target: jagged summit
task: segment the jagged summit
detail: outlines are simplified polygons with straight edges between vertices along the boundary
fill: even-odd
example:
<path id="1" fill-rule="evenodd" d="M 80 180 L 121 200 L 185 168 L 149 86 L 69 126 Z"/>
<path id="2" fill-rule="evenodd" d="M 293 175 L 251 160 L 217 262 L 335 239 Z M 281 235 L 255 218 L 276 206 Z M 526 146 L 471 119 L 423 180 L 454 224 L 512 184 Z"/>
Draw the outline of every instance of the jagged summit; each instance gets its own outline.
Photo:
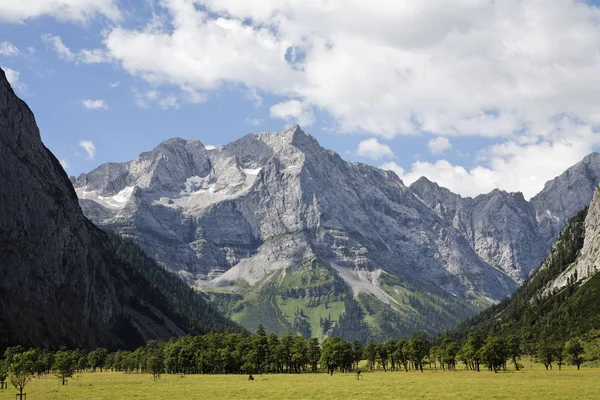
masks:
<path id="1" fill-rule="evenodd" d="M 540 227 L 540 233 L 543 239 L 545 247 L 550 248 L 555 239 L 570 217 L 590 203 L 596 188 L 600 182 L 600 153 L 591 153 L 580 162 L 569 168 L 562 174 L 546 183 L 544 189 L 530 200 L 536 214 L 536 218 Z"/>
<path id="2" fill-rule="evenodd" d="M 209 152 L 198 142 L 176 139 L 127 163 L 102 166 L 77 180 L 75 185 L 84 213 L 96 223 L 116 229 L 132 237 L 159 261 L 180 273 L 189 282 L 206 290 L 230 290 L 241 295 L 227 312 L 252 330 L 260 323 L 274 323 L 283 332 L 293 328 L 293 311 L 286 310 L 287 279 L 308 263 L 321 266 L 352 290 L 354 301 L 365 302 L 364 295 L 372 296 L 405 322 L 418 315 L 424 311 L 407 311 L 403 305 L 408 297 L 393 297 L 405 290 L 437 296 L 429 305 L 435 308 L 449 299 L 460 302 L 460 306 L 438 321 L 456 320 L 463 311 L 504 298 L 538 266 L 549 248 L 545 240 L 547 232 L 538 221 L 534 204 L 526 201 L 522 194 L 497 190 L 472 198 L 464 198 L 423 177 L 407 188 L 396 174 L 364 164 L 347 162 L 334 152 L 321 147 L 316 139 L 296 125 L 281 132 L 250 134 Z M 253 296 L 263 296 L 272 283 L 281 297 L 271 299 L 276 308 L 264 316 L 251 304 Z M 275 317 L 279 313 L 289 315 L 291 327 Z M 306 295 L 307 308 L 318 305 L 310 295 Z"/>
<path id="3" fill-rule="evenodd" d="M 182 274 L 191 283 L 205 289 L 255 287 L 257 291 L 289 269 L 296 270 L 309 259 L 326 269 L 352 290 L 356 299 L 366 293 L 390 307 L 390 312 L 411 314 L 405 308 L 390 292 L 403 286 L 436 293 L 437 299 L 463 299 L 464 305 L 439 320 L 449 321 L 480 304 L 502 298 L 515 288 L 514 280 L 479 257 L 462 234 L 438 215 L 411 192 L 396 175 L 364 164 L 346 162 L 336 153 L 321 147 L 315 138 L 295 126 L 283 131 L 249 135 L 209 152 L 199 146 L 180 145 L 174 150 L 152 151 L 121 165 L 102 166 L 77 180 L 75 186 L 85 213 L 96 223 L 114 228 L 132 237 L 159 261 Z M 383 289 L 385 277 L 394 280 L 389 289 Z M 102 192 L 101 187 L 114 187 L 113 192 Z M 258 324 L 263 317 L 257 317 L 248 324 Z M 166 175 L 155 178 L 163 166 Z"/>

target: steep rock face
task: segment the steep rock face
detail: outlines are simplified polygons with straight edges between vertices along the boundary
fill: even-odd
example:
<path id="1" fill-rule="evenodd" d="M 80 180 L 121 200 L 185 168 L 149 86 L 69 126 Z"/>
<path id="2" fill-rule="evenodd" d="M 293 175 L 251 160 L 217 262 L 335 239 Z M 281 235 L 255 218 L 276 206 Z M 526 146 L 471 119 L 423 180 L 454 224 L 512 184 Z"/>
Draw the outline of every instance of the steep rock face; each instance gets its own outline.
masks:
<path id="1" fill-rule="evenodd" d="M 562 290 L 566 286 L 574 284 L 581 284 L 586 282 L 597 274 L 600 270 L 600 191 L 596 189 L 593 199 L 589 207 L 585 221 L 585 238 L 577 260 L 566 268 L 558 277 L 547 285 L 546 293 Z"/>
<path id="2" fill-rule="evenodd" d="M 146 281 L 135 274 L 132 267 L 119 260 L 105 233 L 92 224 L 81 212 L 76 194 L 66 174 L 52 153 L 42 144 L 33 114 L 24 102 L 17 98 L 6 79 L 4 72 L 0 71 L 0 347 L 16 344 L 50 347 L 66 345 L 88 348 L 99 346 L 136 346 L 149 339 L 170 337 L 185 334 L 186 328 L 175 324 L 167 315 L 174 314 L 169 310 L 159 309 L 152 305 L 154 299 L 161 297 Z M 108 175 L 118 180 L 121 176 L 118 168 L 104 167 Z"/>
<path id="3" fill-rule="evenodd" d="M 542 340 L 564 341 L 574 337 L 580 338 L 586 333 L 600 327 L 600 315 L 597 310 L 600 299 L 600 276 L 597 272 L 597 260 L 598 254 L 595 249 L 598 242 L 598 229 L 600 217 L 600 198 L 597 194 L 590 208 L 585 207 L 569 219 L 542 264 L 511 297 L 487 309 L 478 315 L 462 324 L 455 330 L 456 334 L 465 337 L 473 331 L 485 335 L 489 333 L 506 337 L 512 335 L 523 338 L 524 346 L 534 348 Z"/>
<path id="4" fill-rule="evenodd" d="M 474 310 L 481 304 L 503 298 L 515 288 L 515 281 L 477 256 L 463 235 L 413 194 L 395 174 L 365 165 L 345 162 L 336 154 L 319 146 L 316 140 L 296 126 L 283 132 L 251 135 L 217 149 L 207 150 L 197 141 L 171 140 L 127 163 L 105 165 L 74 180 L 84 212 L 96 223 L 116 229 L 131 237 L 159 261 L 182 274 L 193 284 L 209 289 L 215 287 L 239 291 L 240 284 L 257 287 L 280 272 L 295 267 L 306 260 L 318 260 L 318 264 L 330 268 L 352 288 L 355 296 L 366 292 L 381 300 L 390 298 L 380 281 L 381 271 L 420 293 L 438 291 L 442 297 L 462 299 L 466 309 Z M 163 179 L 155 179 L 157 168 L 164 159 Z M 386 305 L 400 310 L 401 305 L 390 300 Z"/>
<path id="5" fill-rule="evenodd" d="M 470 245 L 481 258 L 490 264 L 497 267 L 513 278 L 516 282 L 521 283 L 541 263 L 548 249 L 543 246 L 539 237 L 536 216 L 532 206 L 526 201 L 521 193 L 509 193 L 498 190 L 472 198 L 464 198 L 424 178 L 421 178 L 410 186 L 411 190 L 440 216 L 455 227 L 468 241 Z"/>
<path id="6" fill-rule="evenodd" d="M 549 249 L 563 227 L 571 216 L 590 203 L 596 189 L 600 183 L 600 153 L 592 153 L 586 157 L 579 163 L 575 165 L 556 178 L 546 183 L 544 189 L 530 200 L 535 211 L 539 226 L 540 236 L 545 248 Z"/>

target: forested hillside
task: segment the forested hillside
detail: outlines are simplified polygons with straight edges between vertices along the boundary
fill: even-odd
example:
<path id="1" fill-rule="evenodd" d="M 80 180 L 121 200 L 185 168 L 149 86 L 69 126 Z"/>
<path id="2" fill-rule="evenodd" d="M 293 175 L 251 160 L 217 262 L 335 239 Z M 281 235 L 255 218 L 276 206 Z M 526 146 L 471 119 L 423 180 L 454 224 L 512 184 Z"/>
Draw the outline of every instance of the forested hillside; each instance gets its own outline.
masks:
<path id="1" fill-rule="evenodd" d="M 600 328 L 600 314 L 597 309 L 600 302 L 600 275 L 592 274 L 583 280 L 577 271 L 577 264 L 580 260 L 585 240 L 592 240 L 590 230 L 585 228 L 591 225 L 587 206 L 574 216 L 560 234 L 549 255 L 537 272 L 518 289 L 514 295 L 459 326 L 455 332 L 457 336 L 465 338 L 470 331 L 485 334 L 492 333 L 498 336 L 516 335 L 522 339 L 525 344 L 534 347 L 540 341 L 560 342 L 576 337 L 580 337 L 594 329 Z M 566 276 L 566 285 L 556 288 L 555 282 L 562 276 Z M 592 204 L 597 203 L 597 198 Z"/>
<path id="2" fill-rule="evenodd" d="M 149 257 L 132 241 L 117 234 L 109 232 L 109 238 L 119 260 L 133 272 L 132 280 L 147 281 L 150 287 L 148 297 L 150 303 L 157 308 L 165 310 L 171 320 L 188 329 L 190 333 L 199 334 L 222 331 L 232 327 L 236 332 L 243 329 L 221 314 L 213 304 L 201 292 L 197 292 L 188 285 L 175 274 L 158 265 Z"/>

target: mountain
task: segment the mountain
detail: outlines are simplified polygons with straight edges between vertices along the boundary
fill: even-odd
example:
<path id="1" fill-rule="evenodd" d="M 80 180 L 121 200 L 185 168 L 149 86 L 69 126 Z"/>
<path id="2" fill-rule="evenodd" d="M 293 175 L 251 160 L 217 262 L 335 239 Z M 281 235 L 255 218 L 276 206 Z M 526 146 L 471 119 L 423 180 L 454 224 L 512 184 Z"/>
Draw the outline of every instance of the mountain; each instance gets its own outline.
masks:
<path id="1" fill-rule="evenodd" d="M 487 310 L 459 327 L 457 333 L 463 335 L 471 331 L 492 332 L 505 335 L 516 334 L 532 345 L 545 338 L 552 338 L 561 341 L 574 337 L 581 337 L 592 330 L 600 328 L 600 315 L 597 310 L 597 306 L 600 302 L 600 239 L 600 192 L 596 191 L 591 204 L 576 214 L 562 231 L 543 264 L 516 292 L 512 297 Z"/>
<path id="2" fill-rule="evenodd" d="M 184 335 L 189 332 L 202 332 L 236 325 L 219 315 L 213 306 L 174 276 L 145 256 L 139 248 L 118 237 L 108 235 L 84 217 L 72 185 L 59 162 L 43 144 L 32 111 L 15 94 L 7 81 L 4 71 L 0 71 L 0 348 L 16 344 L 27 346 L 56 347 L 63 345 L 86 348 L 101 346 L 114 347 L 136 347 L 150 339 Z M 188 299 L 194 310 L 172 298 L 172 292 Z"/>
<path id="3" fill-rule="evenodd" d="M 579 163 L 575 165 L 556 178 L 546 183 L 544 189 L 530 200 L 538 221 L 540 236 L 544 247 L 549 249 L 568 219 L 584 207 L 590 204 L 596 189 L 600 183 L 600 153 L 592 153 L 586 157 Z"/>
<path id="4" fill-rule="evenodd" d="M 296 126 L 284 131 L 246 136 L 225 146 L 208 151 L 198 140 L 171 139 L 130 162 L 106 164 L 73 180 L 84 213 L 96 223 L 130 237 L 160 263 L 181 274 L 190 284 L 207 292 L 228 315 L 251 330 L 260 323 L 273 332 L 293 330 L 316 336 L 333 332 L 342 335 L 377 338 L 418 329 L 436 330 L 445 328 L 512 293 L 516 286 L 514 279 L 478 256 L 463 235 L 421 200 L 394 174 L 363 164 L 346 162 L 333 152 L 322 148 L 314 138 Z"/>
<path id="5" fill-rule="evenodd" d="M 473 198 L 464 198 L 423 177 L 412 184 L 409 188 L 442 218 L 458 230 L 467 240 L 476 253 L 486 262 L 499 268 L 520 284 L 537 268 L 547 255 L 558 235 L 570 218 L 590 203 L 596 188 L 600 182 L 600 153 L 592 153 L 558 177 L 546 183 L 544 189 L 527 202 L 521 193 L 508 193 L 497 189 L 487 194 L 483 194 Z"/>
<path id="6" fill-rule="evenodd" d="M 497 267 L 519 283 L 523 282 L 534 269 L 538 267 L 548 251 L 539 235 L 535 210 L 525 199 L 521 193 L 508 193 L 497 189 L 487 194 L 483 194 L 473 198 L 464 198 L 423 177 L 412 184 L 409 188 L 441 217 L 459 231 L 478 255 L 489 264 Z"/>

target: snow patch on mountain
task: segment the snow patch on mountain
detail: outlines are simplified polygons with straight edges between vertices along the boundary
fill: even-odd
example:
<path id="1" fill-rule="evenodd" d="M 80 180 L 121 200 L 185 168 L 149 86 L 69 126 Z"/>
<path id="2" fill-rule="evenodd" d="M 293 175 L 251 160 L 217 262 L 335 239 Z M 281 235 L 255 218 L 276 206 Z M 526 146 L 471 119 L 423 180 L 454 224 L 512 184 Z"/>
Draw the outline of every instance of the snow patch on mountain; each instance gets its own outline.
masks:
<path id="1" fill-rule="evenodd" d="M 253 169 L 242 169 L 243 172 L 247 175 L 255 176 L 259 174 L 262 169 L 263 168 L 257 168 Z"/>
<path id="2" fill-rule="evenodd" d="M 135 188 L 134 186 L 127 186 L 116 194 L 112 196 L 101 196 L 95 191 L 87 191 L 85 187 L 76 190 L 77 195 L 80 199 L 93 200 L 105 207 L 111 209 L 122 209 L 127 203 L 131 197 Z"/>
<path id="3" fill-rule="evenodd" d="M 193 176 L 186 179 L 185 183 L 185 189 L 180 192 L 180 195 L 187 195 L 195 193 L 200 191 L 204 191 L 208 190 L 210 191 L 214 190 L 214 185 L 210 185 L 211 175 L 208 175 L 204 177 L 197 176 Z"/>

